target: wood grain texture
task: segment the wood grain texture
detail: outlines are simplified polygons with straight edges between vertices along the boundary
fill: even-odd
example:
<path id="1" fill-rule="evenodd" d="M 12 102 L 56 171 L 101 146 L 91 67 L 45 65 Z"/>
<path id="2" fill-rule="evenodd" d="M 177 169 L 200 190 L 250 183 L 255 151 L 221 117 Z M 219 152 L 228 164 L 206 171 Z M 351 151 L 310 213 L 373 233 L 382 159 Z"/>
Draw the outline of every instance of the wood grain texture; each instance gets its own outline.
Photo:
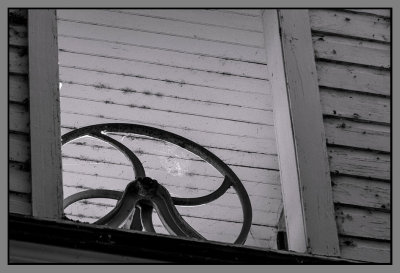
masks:
<path id="1" fill-rule="evenodd" d="M 390 155 L 386 154 L 381 154 L 376 152 L 372 152 L 359 150 L 354 150 L 346 148 L 338 147 L 328 147 L 329 158 L 330 164 L 330 168 L 331 172 L 339 174 L 346 174 L 363 177 L 390 180 Z"/>
<path id="2" fill-rule="evenodd" d="M 390 96 L 390 71 L 349 65 L 339 64 L 322 61 L 317 62 L 318 79 L 320 87 L 321 86 L 342 89 L 386 96 Z"/>
<path id="3" fill-rule="evenodd" d="M 320 90 L 322 110 L 325 115 L 332 115 L 340 117 L 350 118 L 356 120 L 381 123 L 386 124 L 390 124 L 390 98 L 374 96 L 367 94 L 360 94 L 356 92 L 347 92 L 344 90 L 335 90 L 321 87 Z"/>
<path id="4" fill-rule="evenodd" d="M 357 39 L 340 37 L 332 35 L 326 35 L 317 33 L 313 35 L 313 44 L 316 58 L 325 59 L 329 60 L 356 64 L 384 68 L 390 68 L 390 45 L 367 41 L 361 41 Z"/>
<path id="5" fill-rule="evenodd" d="M 33 216 L 48 218 L 60 218 L 62 214 L 62 188 L 60 124 L 59 91 L 57 33 L 56 15 L 54 10 L 29 10 L 29 70 L 30 118 L 31 153 L 32 175 L 32 208 Z"/>
<path id="6" fill-rule="evenodd" d="M 17 104 L 13 103 L 9 103 L 9 131 L 25 133 L 29 133 L 29 111 L 26 106 L 24 106 Z"/>
<path id="7" fill-rule="evenodd" d="M 332 179 L 334 198 L 334 202 L 339 204 L 352 205 L 368 208 L 373 208 L 385 210 L 390 210 L 391 208 L 390 197 L 391 185 L 390 183 L 374 180 L 350 177 L 341 175 L 333 175 Z"/>
<path id="8" fill-rule="evenodd" d="M 369 238 L 375 239 L 390 240 L 390 213 L 378 211 L 369 211 L 364 209 L 354 208 L 342 206 L 336 206 L 336 210 L 335 210 L 337 218 L 338 230 L 339 234 L 346 235 Z"/>
<path id="9" fill-rule="evenodd" d="M 26 47 L 18 47 L 10 46 L 9 49 L 9 63 L 8 65 L 9 73 L 26 74 L 28 73 L 28 51 Z"/>
<path id="10" fill-rule="evenodd" d="M 366 9 L 347 9 L 345 10 L 349 10 L 353 12 L 360 13 L 372 14 L 384 17 L 386 17 L 390 18 L 391 16 L 391 10 L 389 9 L 377 9 L 370 8 Z"/>
<path id="11" fill-rule="evenodd" d="M 340 244 L 342 257 L 345 258 L 363 261 L 381 263 L 388 263 L 391 261 L 391 257 L 390 242 L 375 241 L 366 239 L 363 239 L 345 236 L 340 236 Z"/>
<path id="12" fill-rule="evenodd" d="M 283 54 L 290 104 L 290 112 L 292 121 L 295 143 L 299 177 L 299 185 L 302 197 L 304 218 L 306 225 L 308 252 L 318 254 L 334 256 L 339 256 L 340 254 L 337 232 L 335 223 L 331 184 L 329 172 L 328 157 L 326 149 L 325 138 L 319 95 L 317 73 L 314 58 L 308 10 L 280 10 L 279 15 L 281 29 Z"/>
<path id="13" fill-rule="evenodd" d="M 28 194 L 31 193 L 30 173 L 28 171 L 24 170 L 23 169 L 21 165 L 17 163 L 9 163 L 9 184 L 8 182 L 9 187 L 9 191 L 20 193 L 24 193 Z"/>
<path id="14" fill-rule="evenodd" d="M 26 25 L 16 25 L 10 24 L 8 29 L 8 33 L 9 37 L 8 44 L 14 46 L 28 46 L 27 32 L 27 28 Z"/>
<path id="15" fill-rule="evenodd" d="M 310 9 L 310 22 L 312 30 L 342 35 L 383 42 L 390 42 L 391 38 L 390 31 L 390 20 L 387 18 L 383 18 L 379 16 L 366 14 L 359 14 L 348 12 L 341 10 L 319 9 Z"/>
<path id="16" fill-rule="evenodd" d="M 9 74 L 9 93 L 8 91 L 9 97 L 9 101 L 19 102 L 21 103 L 25 103 L 29 102 L 29 97 L 28 80 L 28 76 L 26 75 Z"/>
<path id="17" fill-rule="evenodd" d="M 232 29 L 224 27 L 193 23 L 187 21 L 183 22 L 168 19 L 153 17 L 140 16 L 130 13 L 131 14 L 119 13 L 116 15 L 106 10 L 58 10 L 58 19 L 61 20 L 86 23 L 96 25 L 118 28 L 134 30 L 145 32 L 170 35 L 171 36 L 184 37 L 199 40 L 205 40 L 216 41 L 224 43 L 244 45 L 246 46 L 263 47 L 263 36 L 261 32 L 256 32 L 237 29 Z"/>
<path id="18" fill-rule="evenodd" d="M 9 194 L 9 212 L 12 213 L 27 215 L 32 215 L 32 205 L 30 200 L 30 196 L 25 194 L 18 194 L 11 192 Z"/>
<path id="19" fill-rule="evenodd" d="M 108 41 L 115 43 L 162 49 L 213 57 L 259 63 L 265 63 L 265 54 L 263 48 L 256 48 L 240 45 L 195 39 L 184 37 L 172 36 L 165 34 L 149 33 L 125 29 L 118 29 L 102 26 L 83 24 L 75 22 L 59 21 L 59 34 L 72 37 L 77 37 L 95 40 Z"/>
<path id="20" fill-rule="evenodd" d="M 28 135 L 23 135 L 19 134 L 9 133 L 9 160 L 18 162 L 23 163 L 30 161 L 31 155 L 29 137 Z"/>
<path id="21" fill-rule="evenodd" d="M 389 126 L 385 125 L 380 125 L 369 123 L 363 123 L 337 118 L 324 118 L 324 122 L 325 132 L 328 144 L 342 145 L 345 146 L 387 152 L 391 152 L 390 141 L 390 137 L 391 131 Z"/>

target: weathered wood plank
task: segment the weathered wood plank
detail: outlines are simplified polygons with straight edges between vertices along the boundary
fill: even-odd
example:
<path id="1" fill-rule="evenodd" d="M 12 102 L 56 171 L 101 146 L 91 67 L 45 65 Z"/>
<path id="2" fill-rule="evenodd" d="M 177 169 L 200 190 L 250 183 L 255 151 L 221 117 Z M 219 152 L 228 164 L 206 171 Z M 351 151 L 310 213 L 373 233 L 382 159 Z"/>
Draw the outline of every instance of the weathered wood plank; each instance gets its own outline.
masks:
<path id="1" fill-rule="evenodd" d="M 338 233 L 344 235 L 362 237 L 375 239 L 390 240 L 390 213 L 385 212 L 368 210 L 356 208 L 341 206 L 336 206 L 335 212 L 337 217 Z"/>
<path id="2" fill-rule="evenodd" d="M 59 34 L 64 35 L 89 39 L 95 39 L 117 43 L 127 44 L 147 47 L 170 50 L 180 52 L 238 60 L 259 63 L 265 63 L 265 54 L 263 48 L 254 48 L 246 46 L 210 41 L 198 40 L 189 38 L 166 35 L 161 34 L 149 33 L 124 29 L 119 29 L 64 21 L 59 21 Z"/>
<path id="3" fill-rule="evenodd" d="M 9 100 L 12 101 L 24 103 L 28 101 L 29 97 L 28 80 L 28 76 L 26 75 L 9 74 Z"/>
<path id="4" fill-rule="evenodd" d="M 60 100 L 62 109 L 62 113 L 78 113 L 82 115 L 112 118 L 121 122 L 140 123 L 145 123 L 151 126 L 155 123 L 159 126 L 178 126 L 180 128 L 199 129 L 210 132 L 242 136 L 247 136 L 255 138 L 266 138 L 271 137 L 273 121 L 271 116 L 269 120 L 266 119 L 265 124 L 253 124 L 230 120 L 216 119 L 209 117 L 205 117 L 179 114 L 149 109 L 140 105 L 125 106 L 114 104 L 80 100 L 62 97 Z"/>
<path id="5" fill-rule="evenodd" d="M 287 214 L 286 204 L 288 204 L 289 211 L 292 206 L 302 206 L 302 211 L 298 217 L 303 217 L 305 225 L 302 230 L 306 237 L 306 249 L 302 250 L 310 253 L 331 256 L 339 256 L 340 254 L 337 232 L 335 223 L 331 184 L 329 172 L 328 157 L 326 149 L 326 141 L 323 124 L 315 59 L 312 46 L 312 41 L 308 10 L 284 10 L 279 10 L 279 20 L 281 29 L 283 60 L 284 61 L 291 122 L 296 154 L 296 161 L 299 183 L 288 185 L 299 190 L 284 188 L 283 191 L 288 190 L 296 195 L 301 194 L 301 203 L 294 202 L 291 207 L 288 203 L 294 201 L 289 196 L 284 208 Z"/>
<path id="6" fill-rule="evenodd" d="M 342 145 L 346 146 L 387 152 L 391 152 L 390 141 L 390 126 L 379 125 L 368 123 L 361 123 L 343 119 L 329 118 L 324 119 L 325 132 L 328 144 Z"/>
<path id="7" fill-rule="evenodd" d="M 199 161 L 203 161 L 199 157 L 165 142 L 160 142 L 149 139 L 149 140 L 134 141 L 134 140 L 127 138 L 118 138 L 118 140 L 123 139 L 122 143 L 126 146 L 130 148 L 141 156 L 156 156 L 166 161 L 169 158 L 178 160 Z M 225 163 L 230 165 L 245 166 L 256 168 L 278 169 L 277 154 L 257 153 L 252 153 L 237 151 L 210 148 L 209 150 L 223 160 Z M 120 159 L 124 158 L 121 153 L 103 142 L 88 139 L 84 142 L 80 141 L 77 144 L 73 143 L 69 144 L 67 150 L 71 153 L 69 156 L 77 155 L 86 153 L 90 155 L 92 150 L 94 156 L 98 157 L 98 159 L 103 158 L 118 163 L 122 163 Z M 119 159 L 114 159 L 114 157 Z"/>
<path id="8" fill-rule="evenodd" d="M 318 9 L 310 9 L 310 21 L 312 30 L 355 37 L 384 42 L 391 42 L 390 27 L 390 20 L 377 16 L 365 14 L 357 14 L 340 10 Z"/>
<path id="9" fill-rule="evenodd" d="M 16 194 L 10 191 L 9 196 L 9 211 L 10 213 L 14 213 L 26 215 L 32 215 L 32 206 L 29 195 L 21 194 Z"/>
<path id="10" fill-rule="evenodd" d="M 16 46 L 28 46 L 27 35 L 27 29 L 26 25 L 17 25 L 9 24 L 9 28 L 8 31 L 9 37 L 8 41 L 9 45 Z"/>
<path id="11" fill-rule="evenodd" d="M 16 163 L 9 163 L 9 184 L 8 182 L 9 187 L 9 191 L 21 193 L 31 193 L 30 173 L 22 169 L 20 165 Z"/>
<path id="12" fill-rule="evenodd" d="M 56 10 L 47 9 L 30 9 L 28 14 L 29 18 L 29 26 L 28 30 L 29 44 L 29 73 L 30 115 L 30 127 L 32 178 L 32 216 L 39 217 L 57 219 L 62 217 L 62 177 L 60 123 L 59 89 L 57 33 Z"/>
<path id="13" fill-rule="evenodd" d="M 389 17 L 390 19 L 391 14 L 390 9 L 380 9 L 367 8 L 363 9 L 345 9 L 353 12 L 362 13 L 371 14 L 380 16 L 385 17 Z"/>
<path id="14" fill-rule="evenodd" d="M 27 108 L 18 104 L 13 103 L 9 103 L 9 131 L 20 132 L 25 133 L 29 133 L 29 112 Z"/>
<path id="15" fill-rule="evenodd" d="M 317 62 L 318 79 L 321 86 L 335 88 L 357 91 L 381 95 L 390 96 L 390 80 L 391 78 L 390 71 L 384 70 L 379 70 L 370 68 L 339 64 L 321 61 Z"/>
<path id="16" fill-rule="evenodd" d="M 59 50 L 66 51 L 89 54 L 131 60 L 183 68 L 187 68 L 205 71 L 209 71 L 224 74 L 231 74 L 241 76 L 265 79 L 265 65 L 232 60 L 226 60 L 214 57 L 210 57 L 185 53 L 170 51 L 154 48 L 120 44 L 95 40 L 91 40 L 61 36 L 59 39 Z"/>
<path id="17" fill-rule="evenodd" d="M 229 13 L 238 14 L 249 16 L 258 17 L 260 16 L 262 11 L 259 9 L 217 9 L 217 11 L 225 13 Z"/>
<path id="18" fill-rule="evenodd" d="M 390 45 L 373 42 L 359 40 L 351 38 L 345 38 L 331 35 L 315 34 L 313 36 L 313 43 L 316 58 L 328 59 L 330 60 L 350 63 L 385 68 L 390 68 Z"/>
<path id="19" fill-rule="evenodd" d="M 390 197 L 391 185 L 388 183 L 380 181 L 349 177 L 347 176 L 340 176 L 333 175 L 332 178 L 334 202 L 340 204 L 362 206 L 362 207 L 373 208 L 385 209 L 390 210 L 391 208 Z"/>
<path id="20" fill-rule="evenodd" d="M 341 253 L 341 257 L 351 259 L 370 262 L 383 263 L 390 263 L 391 257 L 390 242 L 375 241 L 371 240 L 349 237 L 341 236 L 340 239 Z"/>
<path id="21" fill-rule="evenodd" d="M 197 71 L 189 69 L 172 67 L 126 60 L 94 56 L 64 52 L 59 52 L 59 60 L 60 66 L 109 73 L 141 78 L 146 78 L 158 80 L 165 80 L 183 85 L 187 84 L 192 85 L 252 93 L 268 94 L 269 91 L 265 80 L 241 77 L 229 75 L 225 75 L 209 72 Z"/>
<path id="22" fill-rule="evenodd" d="M 79 99 L 83 101 L 95 101 L 101 103 L 107 102 L 115 104 L 128 106 L 135 105 L 151 109 L 175 113 L 177 115 L 181 114 L 186 115 L 213 117 L 217 119 L 238 120 L 238 121 L 262 124 L 265 124 L 265 120 L 272 119 L 272 106 L 270 110 L 263 110 L 247 108 L 233 105 L 225 105 L 202 102 L 190 100 L 186 100 L 162 96 L 163 94 L 156 96 L 152 96 L 141 93 L 117 90 L 105 88 L 98 88 L 91 86 L 86 86 L 64 83 L 60 91 L 60 97 Z"/>
<path id="23" fill-rule="evenodd" d="M 347 174 L 351 175 L 364 177 L 369 178 L 374 178 L 388 180 L 390 179 L 390 155 L 386 154 L 381 154 L 376 152 L 372 152 L 335 147 L 328 147 L 328 150 L 330 162 L 330 168 L 331 172 L 338 174 Z"/>
<path id="24" fill-rule="evenodd" d="M 127 29 L 138 31 L 169 35 L 174 36 L 191 38 L 197 40 L 208 40 L 255 47 L 263 47 L 263 36 L 261 32 L 255 32 L 243 30 L 226 28 L 217 26 L 201 25 L 195 23 L 174 21 L 174 20 L 155 18 L 123 13 L 112 13 L 106 10 L 58 10 L 58 19 L 68 21 L 87 23 L 95 25 Z"/>
<path id="25" fill-rule="evenodd" d="M 248 16 L 240 14 L 236 14 L 230 13 L 228 14 L 220 12 L 220 10 L 206 10 L 202 9 L 190 10 L 185 10 L 183 13 L 182 10 L 166 9 L 161 10 L 157 9 L 129 9 L 117 10 L 113 9 L 109 11 L 115 11 L 123 13 L 133 14 L 152 17 L 169 19 L 174 20 L 209 25 L 222 26 L 230 28 L 235 28 L 239 29 L 257 31 L 262 32 L 263 28 L 262 23 L 260 18 Z"/>
<path id="26" fill-rule="evenodd" d="M 339 117 L 343 117 L 368 121 L 390 124 L 390 98 L 373 96 L 366 94 L 362 94 L 355 92 L 340 91 L 321 87 L 320 89 L 321 103 L 324 115 L 334 115 Z"/>
<path id="27" fill-rule="evenodd" d="M 28 51 L 26 47 L 18 47 L 10 46 L 9 49 L 9 62 L 8 66 L 9 72 L 13 73 L 22 74 L 27 74 L 28 72 Z"/>
<path id="28" fill-rule="evenodd" d="M 140 93 L 162 97 L 167 97 L 212 103 L 220 105 L 232 105 L 265 110 L 271 109 L 272 101 L 272 96 L 269 94 L 246 93 L 206 87 L 196 86 L 182 85 L 178 83 L 133 77 L 99 72 L 60 67 L 60 78 L 64 83 L 68 82 L 84 85 L 90 85 L 100 87 L 106 87 L 109 89 L 117 89 L 123 91 L 127 94 L 134 93 Z"/>
<path id="29" fill-rule="evenodd" d="M 30 147 L 29 136 L 25 135 L 9 133 L 9 160 L 24 163 L 30 160 L 31 155 L 30 154 Z"/>

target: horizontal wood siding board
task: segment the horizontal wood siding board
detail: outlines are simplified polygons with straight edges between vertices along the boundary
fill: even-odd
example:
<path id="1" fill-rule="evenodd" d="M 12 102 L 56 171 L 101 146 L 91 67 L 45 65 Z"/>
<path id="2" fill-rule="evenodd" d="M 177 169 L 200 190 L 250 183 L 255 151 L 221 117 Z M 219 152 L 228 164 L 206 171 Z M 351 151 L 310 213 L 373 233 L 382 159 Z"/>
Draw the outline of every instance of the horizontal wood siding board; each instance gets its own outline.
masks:
<path id="1" fill-rule="evenodd" d="M 367 8 L 363 9 L 345 9 L 356 13 L 363 13 L 376 15 L 389 18 L 391 17 L 391 9 L 387 8 L 378 9 L 370 8 Z"/>
<path id="2" fill-rule="evenodd" d="M 386 96 L 390 96 L 390 82 L 391 76 L 390 71 L 356 66 L 333 63 L 324 61 L 317 61 L 317 67 L 319 86 L 342 89 Z"/>
<path id="3" fill-rule="evenodd" d="M 217 11 L 225 13 L 236 14 L 247 15 L 245 16 L 259 17 L 261 16 L 262 10 L 258 9 L 217 9 Z"/>
<path id="4" fill-rule="evenodd" d="M 30 173 L 25 170 L 23 170 L 23 166 L 19 164 L 15 163 L 9 163 L 9 181 L 8 185 L 9 187 L 9 191 L 20 193 L 24 193 L 28 194 L 31 193 Z"/>
<path id="5" fill-rule="evenodd" d="M 346 236 L 340 236 L 341 257 L 351 259 L 362 261 L 372 262 L 379 263 L 389 263 L 391 260 L 391 243 L 389 242 L 376 241 L 367 239 L 357 238 Z"/>
<path id="6" fill-rule="evenodd" d="M 25 133 L 29 133 L 29 112 L 26 106 L 25 106 L 18 104 L 13 103 L 9 103 L 9 128 L 8 126 L 9 131 Z"/>
<path id="7" fill-rule="evenodd" d="M 390 137 L 391 133 L 389 125 L 379 125 L 371 123 L 363 123 L 337 118 L 330 118 L 324 118 L 325 132 L 328 144 L 343 145 L 343 146 L 387 152 L 391 152 Z"/>
<path id="8" fill-rule="evenodd" d="M 334 202 L 337 204 L 352 205 L 356 206 L 386 210 L 391 210 L 391 205 L 390 200 L 391 184 L 386 182 L 359 178 L 350 177 L 342 175 L 333 175 L 332 179 Z"/>
<path id="9" fill-rule="evenodd" d="M 221 26 L 229 28 L 248 30 L 256 32 L 263 32 L 263 27 L 259 18 L 240 14 L 227 13 L 223 13 L 218 10 L 208 10 L 202 9 L 190 10 L 186 10 L 183 13 L 181 10 L 167 9 L 163 10 L 151 9 L 129 9 L 117 10 L 113 9 L 109 11 L 152 17 L 175 20 L 178 21 L 195 23 L 207 25 Z"/>
<path id="10" fill-rule="evenodd" d="M 9 37 L 8 42 L 9 46 L 15 46 L 24 47 L 28 46 L 27 37 L 27 29 L 26 25 L 17 25 L 9 23 L 8 33 Z"/>
<path id="11" fill-rule="evenodd" d="M 310 22 L 312 30 L 342 35 L 345 36 L 355 37 L 389 43 L 391 41 L 390 28 L 390 20 L 375 15 L 363 14 L 358 14 L 342 10 L 320 9 L 310 9 Z"/>
<path id="12" fill-rule="evenodd" d="M 260 32 L 253 32 L 244 30 L 225 28 L 226 27 L 212 26 L 188 22 L 182 22 L 161 18 L 140 16 L 133 14 L 119 13 L 116 15 L 106 10 L 58 10 L 58 19 L 62 20 L 86 23 L 96 25 L 127 29 L 144 32 L 163 34 L 180 37 L 185 37 L 200 40 L 205 40 L 216 41 L 226 43 L 239 44 L 247 46 L 263 47 L 263 34 Z"/>
<path id="13" fill-rule="evenodd" d="M 29 136 L 27 135 L 23 135 L 19 134 L 9 133 L 9 160 L 24 163 L 28 162 L 30 159 L 30 147 Z"/>
<path id="14" fill-rule="evenodd" d="M 265 54 L 263 48 L 256 48 L 240 45 L 200 40 L 154 33 L 148 33 L 124 29 L 115 29 L 107 27 L 64 21 L 58 21 L 59 33 L 61 35 L 98 40 L 131 45 L 142 46 L 179 52 L 236 60 L 258 63 L 265 63 Z"/>
<path id="15" fill-rule="evenodd" d="M 348 207 L 341 205 L 336 205 L 335 212 L 336 213 L 338 230 L 339 234 L 353 236 L 385 240 L 390 240 L 390 231 L 391 227 L 390 218 L 390 213 L 385 212 Z"/>
<path id="16" fill-rule="evenodd" d="M 108 89 L 119 90 L 124 92 L 124 94 L 136 93 L 153 96 L 163 97 L 167 97 L 186 100 L 203 102 L 212 104 L 240 106 L 248 108 L 267 110 L 272 108 L 272 96 L 266 92 L 265 94 L 247 93 L 229 90 L 218 89 L 214 88 L 182 84 L 172 82 L 133 77 L 94 71 L 76 69 L 63 67 L 60 71 L 60 78 L 63 83 L 69 83 Z"/>
<path id="17" fill-rule="evenodd" d="M 162 65 L 174 67 L 185 68 L 223 74 L 229 74 L 253 78 L 265 79 L 265 64 L 260 64 L 231 60 L 225 60 L 220 58 L 203 56 L 187 53 L 170 51 L 154 48 L 130 45 L 119 44 L 111 42 L 93 40 L 62 36 L 59 39 L 59 50 L 64 51 L 115 58 Z"/>
<path id="18" fill-rule="evenodd" d="M 9 101 L 24 103 L 28 102 L 29 100 L 28 79 L 28 75 L 9 74 L 8 80 L 9 87 L 9 91 L 8 93 L 9 97 Z"/>
<path id="19" fill-rule="evenodd" d="M 352 150 L 351 148 L 336 147 L 328 146 L 328 150 L 330 165 L 330 171 L 336 174 L 346 174 L 356 176 L 386 180 L 390 180 L 390 155 L 386 154 L 382 154 L 377 152 L 356 150 Z"/>
<path id="20" fill-rule="evenodd" d="M 268 88 L 265 80 L 254 79 L 229 75 L 224 75 L 216 73 L 199 71 L 188 69 L 156 65 L 158 64 L 139 63 L 132 61 L 79 54 L 64 52 L 59 52 L 59 63 L 61 67 L 67 67 L 109 73 L 141 78 L 147 78 L 157 80 L 166 80 L 177 83 L 182 85 L 187 84 L 189 85 L 202 86 L 235 91 L 264 94 L 268 92 Z"/>
<path id="21" fill-rule="evenodd" d="M 32 206 L 30 198 L 30 196 L 26 194 L 24 194 L 9 192 L 9 212 L 12 213 L 20 214 L 25 215 L 32 215 Z"/>
<path id="22" fill-rule="evenodd" d="M 245 122 L 261 124 L 266 124 L 267 121 L 272 119 L 272 109 L 266 110 L 253 109 L 249 108 L 232 105 L 226 105 L 214 104 L 200 101 L 190 100 L 186 100 L 162 96 L 162 93 L 158 96 L 154 95 L 153 96 L 142 93 L 133 92 L 118 90 L 111 90 L 107 88 L 97 88 L 94 86 L 87 86 L 65 83 L 60 91 L 60 96 L 65 98 L 78 99 L 82 101 L 88 101 L 102 103 L 114 104 L 122 106 L 145 108 L 159 111 L 163 111 L 173 113 L 177 115 L 212 117 L 216 119 L 229 120 L 236 120 L 240 122 Z"/>
<path id="23" fill-rule="evenodd" d="M 333 116 L 349 118 L 356 120 L 371 122 L 375 122 L 388 125 L 390 124 L 390 113 L 391 109 L 390 98 L 370 95 L 364 93 L 352 92 L 347 92 L 344 90 L 337 90 L 321 87 L 320 90 L 321 103 L 323 114 Z"/>
<path id="24" fill-rule="evenodd" d="M 205 131 L 209 132 L 240 136 L 247 136 L 255 138 L 266 138 L 271 137 L 271 130 L 273 123 L 272 116 L 269 121 L 265 122 L 269 125 L 263 124 L 254 124 L 230 120 L 216 119 L 209 117 L 205 117 L 189 115 L 179 115 L 163 111 L 154 110 L 139 106 L 132 107 L 106 103 L 100 103 L 89 101 L 85 101 L 62 97 L 60 100 L 62 107 L 62 113 L 78 113 L 82 115 L 111 117 L 121 122 L 136 123 L 147 123 L 150 127 L 153 122 L 157 122 L 158 126 L 177 126 L 176 121 L 177 115 L 180 119 L 179 128 L 195 129 L 200 128 Z"/>
<path id="25" fill-rule="evenodd" d="M 346 38 L 329 35 L 325 35 L 317 33 L 313 35 L 313 44 L 316 58 L 349 63 L 353 63 L 359 65 L 371 66 L 381 68 L 390 68 L 390 45 L 366 41 L 362 41 L 352 38 Z"/>
<path id="26" fill-rule="evenodd" d="M 28 51 L 27 47 L 20 47 L 10 46 L 9 49 L 9 62 L 8 66 L 9 72 L 13 73 L 22 74 L 27 74 L 28 72 Z"/>

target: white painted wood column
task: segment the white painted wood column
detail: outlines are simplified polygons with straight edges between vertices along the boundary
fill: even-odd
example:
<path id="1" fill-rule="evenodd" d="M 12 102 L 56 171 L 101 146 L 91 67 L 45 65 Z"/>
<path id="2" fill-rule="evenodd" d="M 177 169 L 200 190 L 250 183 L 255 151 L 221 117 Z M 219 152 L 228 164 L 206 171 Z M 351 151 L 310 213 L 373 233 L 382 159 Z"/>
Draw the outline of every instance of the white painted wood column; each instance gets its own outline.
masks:
<path id="1" fill-rule="evenodd" d="M 274 102 L 274 117 L 279 159 L 282 190 L 289 249 L 294 251 L 331 256 L 339 256 L 339 245 L 333 205 L 331 184 L 320 100 L 314 55 L 312 47 L 311 33 L 308 10 L 265 10 L 263 14 L 268 77 L 270 81 Z"/>
<path id="2" fill-rule="evenodd" d="M 32 200 L 32 204 L 33 216 L 48 218 L 60 218 L 62 214 L 62 176 L 61 153 L 60 120 L 58 66 L 57 26 L 56 21 L 56 11 L 47 9 L 35 9 L 29 10 L 28 17 L 29 72 L 30 125 L 31 146 Z"/>

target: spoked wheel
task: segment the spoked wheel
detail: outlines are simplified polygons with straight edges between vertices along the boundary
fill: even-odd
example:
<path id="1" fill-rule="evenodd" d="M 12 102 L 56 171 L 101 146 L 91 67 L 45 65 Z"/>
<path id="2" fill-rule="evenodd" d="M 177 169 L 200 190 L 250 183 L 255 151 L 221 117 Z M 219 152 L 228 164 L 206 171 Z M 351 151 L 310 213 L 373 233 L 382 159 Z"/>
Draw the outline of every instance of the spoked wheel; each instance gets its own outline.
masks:
<path id="1" fill-rule="evenodd" d="M 219 198 L 232 186 L 235 190 L 241 203 L 243 215 L 243 224 L 240 232 L 234 244 L 244 244 L 249 233 L 252 220 L 252 210 L 249 197 L 242 183 L 233 171 L 220 159 L 208 150 L 192 141 L 178 135 L 160 129 L 142 125 L 122 123 L 108 123 L 83 127 L 62 135 L 62 145 L 81 137 L 88 136 L 93 137 L 108 143 L 123 153 L 129 159 L 134 169 L 135 179 L 127 185 L 124 192 L 100 189 L 83 191 L 72 195 L 64 199 L 64 209 L 73 203 L 83 199 L 96 198 L 108 198 L 118 200 L 116 205 L 108 214 L 93 223 L 114 227 L 119 227 L 125 223 L 129 217 L 133 217 L 129 229 L 141 230 L 156 233 L 152 222 L 152 210 L 156 210 L 163 224 L 169 233 L 174 235 L 200 239 L 205 239 L 180 216 L 175 206 L 197 206 L 211 202 Z M 146 177 L 144 168 L 140 160 L 131 150 L 121 143 L 107 135 L 107 133 L 128 133 L 156 138 L 176 145 L 198 156 L 210 164 L 225 177 L 220 187 L 208 195 L 192 198 L 172 197 L 166 188 L 153 179 Z"/>

